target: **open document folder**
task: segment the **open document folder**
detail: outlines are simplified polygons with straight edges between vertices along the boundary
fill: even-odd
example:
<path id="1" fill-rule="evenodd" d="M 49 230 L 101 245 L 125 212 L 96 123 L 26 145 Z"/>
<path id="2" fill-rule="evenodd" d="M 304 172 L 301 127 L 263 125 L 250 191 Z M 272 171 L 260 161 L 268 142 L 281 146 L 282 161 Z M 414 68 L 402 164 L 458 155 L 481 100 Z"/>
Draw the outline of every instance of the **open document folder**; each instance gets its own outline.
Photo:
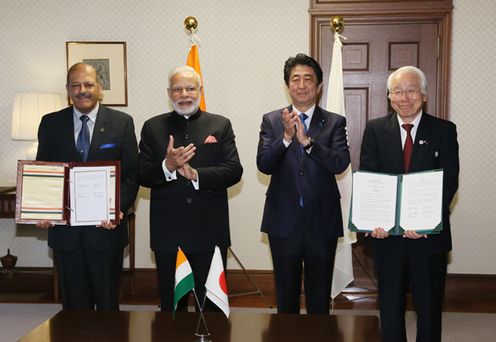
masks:
<path id="1" fill-rule="evenodd" d="M 19 160 L 17 174 L 16 209 L 15 223 L 35 223 L 41 220 L 49 220 L 56 224 L 77 226 L 88 225 L 98 225 L 104 220 L 110 221 L 114 224 L 119 224 L 120 200 L 120 161 L 115 161 L 72 163 L 33 161 Z"/>
<path id="2" fill-rule="evenodd" d="M 401 235 L 406 230 L 413 230 L 423 234 L 432 234 L 439 233 L 443 226 L 442 217 L 443 169 L 398 175 L 358 171 L 353 174 L 352 202 L 350 212 L 349 230 L 360 232 L 370 232 L 377 227 L 381 227 L 393 235 Z"/>

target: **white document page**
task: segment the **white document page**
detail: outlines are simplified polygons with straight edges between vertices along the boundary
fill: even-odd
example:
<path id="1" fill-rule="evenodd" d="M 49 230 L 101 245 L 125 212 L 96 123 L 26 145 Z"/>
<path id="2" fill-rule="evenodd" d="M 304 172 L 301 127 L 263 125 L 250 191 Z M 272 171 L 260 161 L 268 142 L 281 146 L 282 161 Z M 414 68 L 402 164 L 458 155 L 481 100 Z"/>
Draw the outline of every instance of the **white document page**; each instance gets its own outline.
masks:
<path id="1" fill-rule="evenodd" d="M 110 176 L 110 167 L 75 167 L 70 170 L 71 225 L 75 226 L 88 225 L 100 225 L 102 220 L 110 220 L 109 213 L 110 200 L 109 196 Z"/>
<path id="2" fill-rule="evenodd" d="M 360 172 L 353 173 L 352 208 L 352 223 L 356 226 L 358 230 L 371 231 L 375 228 L 382 227 L 387 231 L 395 226 L 396 199 L 397 187 L 397 177 L 383 174 Z"/>
<path id="3" fill-rule="evenodd" d="M 64 211 L 63 205 L 64 199 L 64 166 L 59 165 L 55 166 L 51 165 L 24 165 L 22 171 L 22 186 L 18 184 L 18 189 L 22 187 L 21 208 L 20 219 L 27 220 L 62 220 Z"/>
<path id="4" fill-rule="evenodd" d="M 443 184 L 443 171 L 436 171 L 432 172 L 425 172 L 403 175 L 403 182 L 401 200 L 401 210 L 400 225 L 403 229 L 419 231 L 426 230 L 433 230 L 436 226 L 442 222 L 442 206 Z"/>

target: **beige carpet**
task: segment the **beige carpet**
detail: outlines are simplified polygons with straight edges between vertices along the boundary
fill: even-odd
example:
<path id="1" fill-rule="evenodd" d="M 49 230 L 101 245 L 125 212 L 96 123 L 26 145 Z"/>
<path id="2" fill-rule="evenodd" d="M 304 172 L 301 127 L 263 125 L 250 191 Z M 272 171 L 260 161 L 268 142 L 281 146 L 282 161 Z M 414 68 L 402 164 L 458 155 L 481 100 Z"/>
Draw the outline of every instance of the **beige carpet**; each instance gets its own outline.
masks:
<path id="1" fill-rule="evenodd" d="M 450 342 L 487 342 L 496 340 L 496 314 L 472 313 L 456 313 L 451 312 L 443 314 L 443 341 Z M 407 331 L 408 341 L 415 341 L 415 322 L 416 318 L 414 312 L 408 312 L 406 317 L 407 319 Z"/>
<path id="2" fill-rule="evenodd" d="M 40 324 L 51 317 L 62 308 L 56 304 L 9 304 L 5 303 L 0 305 L 0 342 L 10 342 L 15 341 L 26 334 Z M 496 331 L 496 314 L 472 313 L 450 313 L 443 314 L 443 341 L 448 342 L 465 342 L 469 341 L 478 342 L 495 341 Z M 415 314 L 412 312 L 408 312 L 406 317 L 407 321 L 408 341 L 415 341 Z M 158 307 L 147 305 L 122 305 L 120 310 L 129 311 L 157 311 Z M 365 315 L 378 315 L 377 311 L 369 310 L 336 310 L 333 314 L 347 313 Z M 274 309 L 242 308 L 232 308 L 232 311 L 243 312 L 274 312 Z"/>

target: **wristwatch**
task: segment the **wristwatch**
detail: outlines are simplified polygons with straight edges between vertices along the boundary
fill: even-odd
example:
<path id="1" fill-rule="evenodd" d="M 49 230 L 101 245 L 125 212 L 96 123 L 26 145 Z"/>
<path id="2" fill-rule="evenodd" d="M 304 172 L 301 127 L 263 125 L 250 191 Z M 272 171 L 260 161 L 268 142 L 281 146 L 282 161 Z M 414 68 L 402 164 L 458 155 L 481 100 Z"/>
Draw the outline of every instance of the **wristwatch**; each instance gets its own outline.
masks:
<path id="1" fill-rule="evenodd" d="M 303 150 L 307 151 L 308 150 L 313 146 L 313 139 L 310 137 L 308 137 L 309 142 L 308 143 L 307 145 L 303 146 Z"/>

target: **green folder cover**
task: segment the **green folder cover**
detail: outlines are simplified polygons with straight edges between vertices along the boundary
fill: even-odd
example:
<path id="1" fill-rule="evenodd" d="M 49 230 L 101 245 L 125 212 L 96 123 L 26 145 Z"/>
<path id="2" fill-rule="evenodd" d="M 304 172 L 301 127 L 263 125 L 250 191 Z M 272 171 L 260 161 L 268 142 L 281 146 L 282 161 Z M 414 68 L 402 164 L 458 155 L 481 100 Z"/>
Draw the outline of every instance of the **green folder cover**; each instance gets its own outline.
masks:
<path id="1" fill-rule="evenodd" d="M 354 171 L 353 176 L 353 186 L 348 228 L 355 232 L 370 232 L 377 227 L 382 227 L 392 235 L 402 235 L 405 230 L 414 230 L 421 234 L 439 234 L 443 227 L 442 214 L 443 169 L 426 171 L 406 174 L 388 174 L 363 171 Z"/>

